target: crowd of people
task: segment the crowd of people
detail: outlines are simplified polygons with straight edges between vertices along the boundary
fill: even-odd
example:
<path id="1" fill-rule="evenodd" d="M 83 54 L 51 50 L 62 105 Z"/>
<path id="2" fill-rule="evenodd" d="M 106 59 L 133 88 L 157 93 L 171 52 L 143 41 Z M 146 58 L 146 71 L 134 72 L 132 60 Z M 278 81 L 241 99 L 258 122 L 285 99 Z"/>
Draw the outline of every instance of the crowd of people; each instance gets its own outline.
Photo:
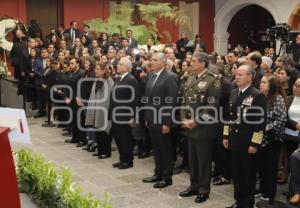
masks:
<path id="1" fill-rule="evenodd" d="M 41 31 L 34 20 L 27 33 L 22 27 L 17 27 L 11 57 L 15 72 L 15 76 L 19 81 L 19 93 L 23 93 L 28 104 L 26 111 L 36 117 L 51 115 L 52 120 L 58 122 L 57 128 L 62 128 L 62 136 L 71 137 L 64 142 L 73 143 L 101 159 L 109 158 L 113 149 L 111 145 L 114 138 L 119 155 L 119 161 L 111 165 L 115 168 L 124 169 L 133 167 L 135 154 L 140 160 L 153 155 L 155 164 L 154 174 L 150 177 L 142 179 L 146 183 L 154 183 L 154 188 L 162 188 L 172 185 L 172 175 L 187 171 L 190 175 L 190 187 L 178 194 L 182 197 L 196 196 L 195 202 L 200 203 L 209 199 L 211 180 L 213 185 L 225 185 L 233 181 L 235 202 L 230 208 L 253 208 L 257 196 L 274 204 L 277 184 L 285 184 L 290 176 L 289 202 L 295 204 L 300 204 L 300 150 L 298 146 L 300 141 L 300 99 L 299 56 L 276 56 L 274 48 L 267 48 L 264 52 L 244 50 L 240 46 L 222 56 L 215 52 L 207 53 L 205 44 L 198 35 L 190 42 L 183 32 L 176 44 L 168 44 L 159 52 L 153 47 L 154 41 L 149 39 L 145 47 L 140 47 L 131 30 L 127 30 L 124 37 L 116 33 L 110 36 L 104 32 L 97 37 L 90 31 L 88 25 L 84 25 L 82 31 L 78 30 L 76 21 L 71 21 L 69 29 L 64 29 L 61 25 L 57 30 L 53 28 L 43 41 Z M 297 35 L 296 43 L 300 51 L 300 35 Z M 254 186 L 259 179 L 259 188 Z"/>

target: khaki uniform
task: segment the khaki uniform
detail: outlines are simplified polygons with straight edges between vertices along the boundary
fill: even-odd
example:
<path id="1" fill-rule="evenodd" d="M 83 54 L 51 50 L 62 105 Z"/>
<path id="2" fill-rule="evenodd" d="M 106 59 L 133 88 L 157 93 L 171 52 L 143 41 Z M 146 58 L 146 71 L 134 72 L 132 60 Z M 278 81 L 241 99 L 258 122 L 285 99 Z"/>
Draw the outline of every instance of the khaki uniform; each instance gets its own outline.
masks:
<path id="1" fill-rule="evenodd" d="M 183 99 L 181 113 L 181 119 L 193 119 L 198 124 L 194 129 L 185 129 L 185 134 L 188 140 L 188 152 L 190 173 L 191 189 L 204 194 L 209 194 L 210 190 L 211 164 L 211 160 L 213 144 L 217 132 L 215 130 L 218 120 L 218 116 L 216 112 L 218 112 L 220 93 L 220 77 L 206 70 L 200 75 L 195 74 L 191 75 L 183 86 Z"/>

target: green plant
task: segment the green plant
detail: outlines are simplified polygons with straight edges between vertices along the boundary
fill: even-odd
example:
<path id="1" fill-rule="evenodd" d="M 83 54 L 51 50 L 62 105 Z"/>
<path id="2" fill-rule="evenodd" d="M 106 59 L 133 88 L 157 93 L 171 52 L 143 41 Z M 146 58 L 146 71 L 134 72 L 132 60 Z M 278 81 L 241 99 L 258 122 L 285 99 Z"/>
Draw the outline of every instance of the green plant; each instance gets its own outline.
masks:
<path id="1" fill-rule="evenodd" d="M 128 28 L 132 30 L 135 37 L 139 42 L 141 44 L 145 44 L 148 38 L 152 38 L 157 41 L 159 38 L 164 36 L 168 38 L 169 42 L 171 40 L 171 36 L 169 32 L 165 30 L 159 31 L 157 27 L 157 23 L 159 19 L 167 19 L 173 22 L 177 25 L 186 28 L 191 31 L 192 30 L 189 17 L 185 14 L 185 10 L 181 10 L 177 7 L 173 6 L 169 3 L 162 3 L 152 2 L 148 4 L 136 4 L 125 2 L 117 5 L 114 13 L 112 13 L 108 19 L 104 20 L 99 18 L 85 21 L 85 23 L 89 25 L 92 30 L 98 33 L 106 32 L 110 35 L 116 32 L 122 35 L 125 35 L 125 32 Z"/>
<path id="2" fill-rule="evenodd" d="M 6 77 L 7 75 L 7 70 L 6 72 L 7 68 L 6 64 L 2 61 L 0 59 L 0 77 Z"/>
<path id="3" fill-rule="evenodd" d="M 17 173 L 20 191 L 29 194 L 36 203 L 42 207 L 55 208 L 111 208 L 110 199 L 106 193 L 105 197 L 105 201 L 101 202 L 97 200 L 90 194 L 86 196 L 82 194 L 82 191 L 78 184 L 74 183 L 72 180 L 72 174 L 69 170 L 65 169 L 59 172 L 53 163 L 45 161 L 45 159 L 39 155 L 35 155 L 30 151 L 22 149 L 17 154 Z"/>

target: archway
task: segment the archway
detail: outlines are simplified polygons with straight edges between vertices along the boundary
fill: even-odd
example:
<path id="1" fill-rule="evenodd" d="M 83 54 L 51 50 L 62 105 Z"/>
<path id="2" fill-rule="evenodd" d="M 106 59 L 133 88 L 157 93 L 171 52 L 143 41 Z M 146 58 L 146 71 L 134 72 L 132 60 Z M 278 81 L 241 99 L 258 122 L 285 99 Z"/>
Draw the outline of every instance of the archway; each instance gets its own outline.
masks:
<path id="1" fill-rule="evenodd" d="M 271 14 L 265 9 L 260 6 L 256 5 L 251 5 L 245 7 L 241 9 L 235 14 L 230 22 L 229 26 L 227 31 L 229 35 L 228 44 L 228 49 L 232 49 L 238 45 L 240 45 L 243 47 L 248 47 L 252 50 L 256 50 L 263 51 L 266 46 L 270 44 L 267 39 L 267 29 L 272 27 L 276 24 Z"/>
<path id="2" fill-rule="evenodd" d="M 224 4 L 218 11 L 215 18 L 215 23 L 214 46 L 214 50 L 220 53 L 221 54 L 226 54 L 228 50 L 228 42 L 229 34 L 227 31 L 230 22 L 235 14 L 240 10 L 245 7 L 252 5 L 257 5 L 267 10 L 272 16 L 276 23 L 284 22 L 284 18 L 281 15 L 280 9 L 276 7 L 276 6 L 272 1 L 250 0 L 240 0 L 238 1 L 234 0 L 230 0 L 225 3 Z"/>

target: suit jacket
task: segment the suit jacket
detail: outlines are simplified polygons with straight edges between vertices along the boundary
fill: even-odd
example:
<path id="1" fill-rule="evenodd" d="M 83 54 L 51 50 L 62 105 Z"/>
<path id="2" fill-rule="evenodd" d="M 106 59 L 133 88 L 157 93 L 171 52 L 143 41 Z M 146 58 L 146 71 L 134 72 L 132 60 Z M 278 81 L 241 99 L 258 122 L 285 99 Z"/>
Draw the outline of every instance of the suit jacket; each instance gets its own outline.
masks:
<path id="1" fill-rule="evenodd" d="M 64 93 L 66 97 L 70 98 L 72 96 L 72 101 L 74 103 L 76 103 L 77 91 L 78 84 L 79 78 L 80 80 L 83 76 L 84 72 L 82 69 L 79 69 L 75 71 L 71 73 L 70 72 L 69 80 L 68 78 L 67 84 L 72 88 L 72 92 L 68 92 L 70 91 L 69 90 L 65 90 Z M 72 93 L 72 95 L 71 95 L 70 93 Z"/>
<path id="2" fill-rule="evenodd" d="M 255 76 L 253 80 L 253 86 L 258 89 L 259 89 L 260 83 L 262 78 L 264 74 L 264 70 L 259 66 L 255 69 L 256 73 Z"/>
<path id="3" fill-rule="evenodd" d="M 246 89 L 242 95 L 238 96 L 239 90 L 238 88 L 233 90 L 230 97 L 230 114 L 229 116 L 230 120 L 229 124 L 224 125 L 224 131 L 223 133 L 224 139 L 229 139 L 229 149 L 233 151 L 239 151 L 248 152 L 249 146 L 260 147 L 263 138 L 263 134 L 265 130 L 266 124 L 267 103 L 266 96 L 261 93 L 252 85 Z M 249 115 L 255 113 L 258 115 Z M 262 111 L 258 110 L 259 107 Z"/>
<path id="4" fill-rule="evenodd" d="M 132 36 L 130 44 L 129 45 L 129 46 L 131 49 L 136 48 L 138 48 L 138 41 L 134 38 Z"/>
<path id="5" fill-rule="evenodd" d="M 145 119 L 149 125 L 156 125 L 154 124 L 163 125 L 174 126 L 174 122 L 172 122 L 172 112 L 173 108 L 177 105 L 178 87 L 176 76 L 170 72 L 165 69 L 163 70 L 157 79 L 153 87 L 152 88 L 153 80 L 155 75 L 153 72 L 149 74 L 146 81 L 145 90 L 145 96 L 147 99 L 145 106 L 155 109 L 155 112 L 149 109 L 145 110 Z M 158 122 L 154 122 L 155 117 L 157 116 Z M 158 112 L 163 109 L 164 108 L 166 109 L 161 112 L 162 113 Z M 161 118 L 161 122 L 159 122 L 160 120 Z"/>
<path id="6" fill-rule="evenodd" d="M 35 75 L 34 79 L 34 83 L 38 85 L 41 85 L 43 81 L 43 76 L 44 72 L 43 65 L 43 60 L 41 58 L 37 58 L 33 61 L 32 65 L 32 69 Z"/>
<path id="7" fill-rule="evenodd" d="M 20 60 L 20 61 L 21 72 L 25 72 L 23 73 L 27 74 L 29 73 L 32 72 L 32 66 L 31 59 L 28 47 L 23 47 L 21 51 Z"/>
<path id="8" fill-rule="evenodd" d="M 74 57 L 76 52 L 76 47 L 75 47 L 71 49 L 70 52 Z M 83 56 L 82 55 L 82 49 L 83 51 L 82 46 L 80 49 L 79 47 L 78 56 L 79 57 Z"/>
<path id="9" fill-rule="evenodd" d="M 47 90 L 48 89 L 50 90 L 52 86 L 56 85 L 57 84 L 58 84 L 59 77 L 59 73 L 52 69 L 49 69 L 49 72 L 48 69 L 46 75 L 44 72 L 44 75 L 43 84 L 47 86 Z"/>
<path id="10" fill-rule="evenodd" d="M 22 50 L 23 52 L 24 48 L 28 48 L 26 46 L 26 43 L 23 41 L 17 41 L 19 42 L 14 42 L 13 45 L 10 55 L 11 55 L 12 65 L 15 67 L 19 67 L 21 64 L 21 60 Z"/>
<path id="11" fill-rule="evenodd" d="M 139 99 L 140 97 L 138 89 L 138 83 L 136 79 L 129 73 L 121 80 L 116 82 L 112 91 L 111 95 L 109 111 L 109 119 L 113 121 L 113 123 L 115 123 L 114 121 L 128 121 L 135 118 L 135 113 L 131 115 L 121 116 L 116 114 L 126 113 L 127 114 L 131 113 L 129 109 L 133 110 L 133 112 L 135 112 L 136 107 L 139 106 Z M 117 109 L 117 108 L 122 108 L 118 110 Z M 114 113 L 114 109 L 116 110 Z"/>
<path id="12" fill-rule="evenodd" d="M 71 40 L 71 28 L 69 28 L 65 30 L 64 33 L 64 34 L 68 35 L 68 36 Z M 81 34 L 79 30 L 77 29 L 72 29 L 75 30 L 75 38 L 80 37 Z"/>

